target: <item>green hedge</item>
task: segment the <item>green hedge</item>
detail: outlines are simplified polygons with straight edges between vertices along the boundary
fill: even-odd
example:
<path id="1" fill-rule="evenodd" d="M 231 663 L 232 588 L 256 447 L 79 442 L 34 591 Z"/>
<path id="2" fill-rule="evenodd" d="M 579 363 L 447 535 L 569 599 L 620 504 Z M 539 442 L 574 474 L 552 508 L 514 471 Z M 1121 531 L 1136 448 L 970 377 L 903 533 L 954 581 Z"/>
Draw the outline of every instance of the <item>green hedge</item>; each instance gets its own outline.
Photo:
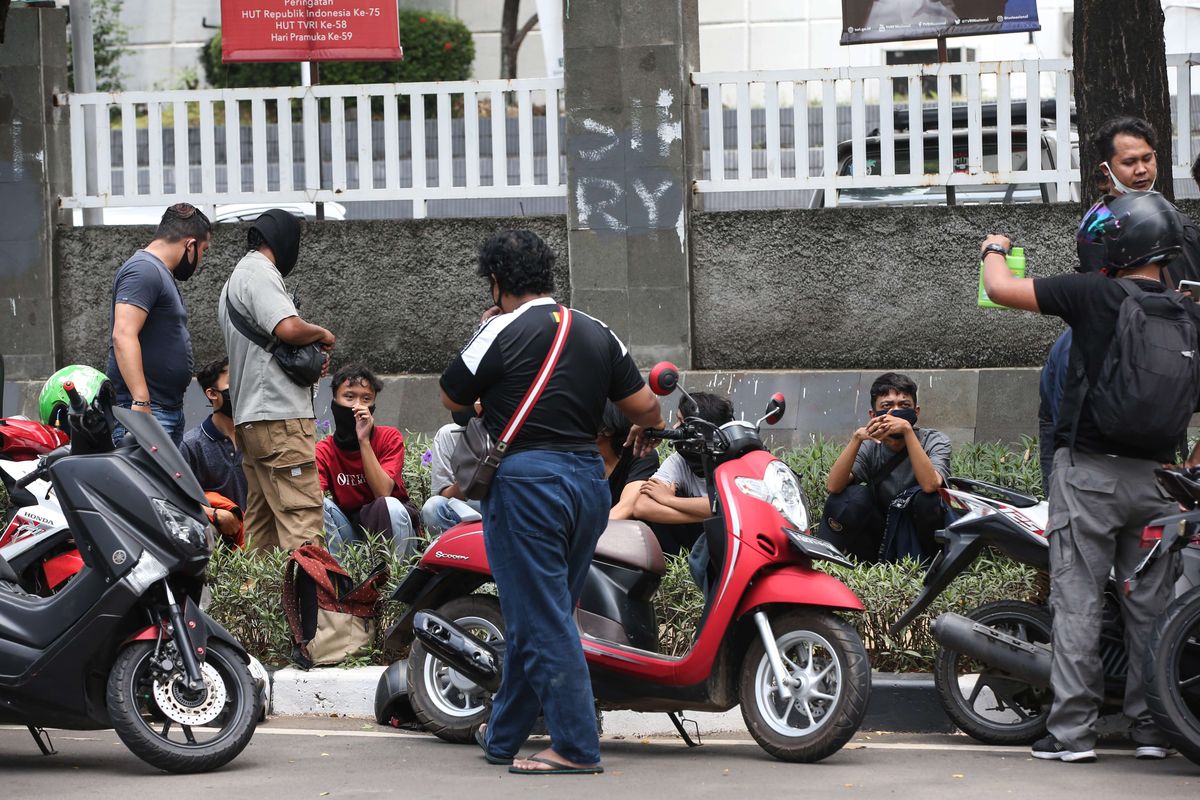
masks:
<path id="1" fill-rule="evenodd" d="M 919 671 L 931 669 L 935 647 L 927 625 L 943 610 L 965 611 L 992 600 L 1037 598 L 1044 588 L 1036 573 L 1003 557 L 982 558 L 939 597 L 931 609 L 895 640 L 885 630 L 904 611 L 922 587 L 923 570 L 914 561 L 848 569 L 825 565 L 826 570 L 838 576 L 863 600 L 867 612 L 846 616 L 857 627 L 868 648 L 873 668 L 891 671 Z M 286 664 L 292 647 L 280 607 L 281 579 L 285 555 L 222 550 L 214 555 L 208 571 L 213 595 L 212 614 L 265 663 Z M 1040 490 L 1035 441 L 1027 440 L 1014 449 L 998 444 L 963 445 L 955 449 L 954 474 L 1000 483 L 1035 494 Z M 668 570 L 656 597 L 664 653 L 679 654 L 689 649 L 703 601 L 689 574 L 685 558 L 668 558 Z M 842 445 L 818 438 L 811 446 L 781 453 L 781 457 L 800 474 L 814 516 L 824 499 L 824 477 Z M 419 435 L 409 435 L 404 476 L 414 501 L 420 504 L 429 494 L 429 471 L 424 462 L 430 439 Z M 375 538 L 369 547 L 358 550 L 345 565 L 354 577 L 361 578 L 380 560 L 388 560 L 393 568 L 387 595 L 412 565 L 395 563 L 387 546 Z M 388 662 L 399 654 L 382 652 L 379 639 L 373 649 L 346 666 Z M 402 611 L 397 604 L 385 600 L 380 607 L 380 634 Z"/>
<path id="2" fill-rule="evenodd" d="M 462 21 L 434 12 L 399 8 L 399 26 L 404 55 L 403 61 L 369 61 L 323 62 L 320 67 L 321 84 L 356 84 L 468 80 L 471 76 L 475 50 L 471 33 Z M 221 60 L 221 34 L 217 33 L 201 51 L 201 61 L 207 81 L 213 87 L 222 88 L 299 85 L 300 81 L 300 64 L 293 62 L 238 63 L 223 64 Z"/>
<path id="3" fill-rule="evenodd" d="M 985 602 L 1004 599 L 1037 599 L 1043 587 L 1034 571 L 1000 556 L 985 556 L 954 582 L 921 617 L 896 639 L 885 633 L 888 626 L 898 618 L 922 588 L 923 568 L 911 560 L 895 564 L 880 564 L 849 569 L 828 565 L 821 566 L 845 582 L 864 601 L 865 613 L 845 615 L 864 639 L 874 668 L 887 671 L 925 671 L 931 669 L 936 646 L 928 628 L 930 621 L 945 610 L 963 613 Z M 287 664 L 292 646 L 280 602 L 285 554 L 281 551 L 266 553 L 222 549 L 215 554 L 208 569 L 213 598 L 210 613 L 266 664 Z M 691 578 L 685 557 L 668 557 L 668 570 L 654 599 L 661 624 L 661 650 L 679 656 L 691 646 L 703 599 Z M 412 565 L 395 563 L 387 546 L 374 536 L 371 545 L 357 550 L 344 562 L 348 572 L 359 580 L 380 560 L 388 561 L 393 569 L 385 599 Z M 343 666 L 385 664 L 402 654 L 382 652 L 382 634 L 401 612 L 403 607 L 386 599 L 379 606 L 379 637 L 371 650 Z"/>

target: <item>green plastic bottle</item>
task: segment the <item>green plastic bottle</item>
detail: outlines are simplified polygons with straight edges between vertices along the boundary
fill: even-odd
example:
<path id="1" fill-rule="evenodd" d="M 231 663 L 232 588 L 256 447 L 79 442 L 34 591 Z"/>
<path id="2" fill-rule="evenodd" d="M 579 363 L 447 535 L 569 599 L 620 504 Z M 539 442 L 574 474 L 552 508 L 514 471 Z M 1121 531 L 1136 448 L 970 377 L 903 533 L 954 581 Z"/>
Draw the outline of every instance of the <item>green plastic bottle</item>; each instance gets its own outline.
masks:
<path id="1" fill-rule="evenodd" d="M 1007 257 L 1007 265 L 1014 276 L 1021 278 L 1025 277 L 1026 261 L 1023 247 L 1012 247 L 1011 252 Z M 981 258 L 979 270 L 978 295 L 977 304 L 980 308 L 1007 309 L 1008 307 L 994 302 L 988 298 L 984 287 L 983 272 L 983 262 Z"/>

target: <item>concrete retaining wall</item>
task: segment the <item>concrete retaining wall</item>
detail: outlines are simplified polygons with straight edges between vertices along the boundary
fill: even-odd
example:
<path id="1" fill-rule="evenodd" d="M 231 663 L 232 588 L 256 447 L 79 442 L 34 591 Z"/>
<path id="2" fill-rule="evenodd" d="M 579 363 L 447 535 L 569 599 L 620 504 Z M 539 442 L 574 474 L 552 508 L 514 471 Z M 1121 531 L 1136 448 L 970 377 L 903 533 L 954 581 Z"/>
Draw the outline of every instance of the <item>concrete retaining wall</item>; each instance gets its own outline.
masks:
<path id="1" fill-rule="evenodd" d="M 707 369 L 874 369 L 902 363 L 916 369 L 1038 367 L 1063 325 L 1058 319 L 1019 312 L 979 309 L 976 304 L 979 243 L 987 232 L 1003 231 L 1025 246 L 1030 276 L 1047 276 L 1075 268 L 1074 234 L 1081 210 L 1075 204 L 898 208 L 856 208 L 694 214 L 691 229 L 693 296 L 694 366 Z M 1200 204 L 1184 200 L 1179 206 L 1200 219 Z"/>
<path id="2" fill-rule="evenodd" d="M 521 226 L 538 232 L 559 255 L 555 273 L 559 297 L 569 302 L 566 232 L 562 217 L 508 219 L 329 222 L 307 222 L 298 266 L 288 279 L 289 288 L 301 299 L 301 316 L 331 329 L 338 337 L 335 365 L 359 359 L 381 373 L 440 372 L 463 344 L 488 302 L 485 282 L 474 274 L 480 242 L 498 229 Z M 111 283 L 117 267 L 153 237 L 151 227 L 60 227 L 56 233 L 56 279 L 62 362 L 104 366 L 111 329 Z M 218 225 L 201 271 L 183 285 L 197 365 L 225 353 L 215 313 L 221 287 L 245 250 L 247 225 Z"/>
<path id="3" fill-rule="evenodd" d="M 1007 231 L 1026 247 L 1030 273 L 1041 277 L 1074 267 L 1073 234 L 1080 209 L 1067 204 L 946 208 L 877 208 L 695 213 L 692 226 L 692 330 L 695 367 L 713 370 L 880 370 L 899 364 L 918 369 L 1038 367 L 1062 325 L 1057 319 L 1018 312 L 979 309 L 976 305 L 978 242 L 989 229 Z M 339 339 L 334 361 L 363 360 L 381 373 L 439 373 L 467 337 L 487 299 L 483 284 L 473 273 L 478 244 L 494 230 L 521 225 L 539 232 L 557 252 L 558 297 L 570 301 L 565 219 L 558 217 L 307 223 L 301 263 L 288 282 L 303 301 L 302 315 L 332 329 Z M 59 228 L 56 233 L 56 291 L 62 362 L 103 363 L 109 335 L 111 276 L 132 251 L 150 240 L 151 230 L 141 227 Z M 216 320 L 216 302 L 221 286 L 244 250 L 245 226 L 219 225 L 202 272 L 184 285 L 198 364 L 224 351 Z M 1200 217 L 1200 203 L 1185 200 L 1180 207 Z M 669 322 L 679 310 L 662 307 L 658 312 Z"/>

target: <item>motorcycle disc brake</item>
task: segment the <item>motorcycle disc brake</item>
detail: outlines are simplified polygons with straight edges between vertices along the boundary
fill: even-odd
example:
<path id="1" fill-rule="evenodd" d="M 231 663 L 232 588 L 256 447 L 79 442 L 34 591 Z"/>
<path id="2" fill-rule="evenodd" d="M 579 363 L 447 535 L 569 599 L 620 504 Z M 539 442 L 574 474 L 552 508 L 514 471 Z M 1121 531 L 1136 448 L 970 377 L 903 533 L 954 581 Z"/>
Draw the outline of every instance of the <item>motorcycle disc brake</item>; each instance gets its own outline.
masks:
<path id="1" fill-rule="evenodd" d="M 153 691 L 156 703 L 163 714 L 176 723 L 189 726 L 205 725 L 215 720 L 224 707 L 226 699 L 226 691 L 224 683 L 216 669 L 210 663 L 204 662 L 200 665 L 205 688 L 197 692 L 190 691 L 183 685 L 183 675 L 177 671 L 164 680 L 156 679 L 153 684 Z"/>

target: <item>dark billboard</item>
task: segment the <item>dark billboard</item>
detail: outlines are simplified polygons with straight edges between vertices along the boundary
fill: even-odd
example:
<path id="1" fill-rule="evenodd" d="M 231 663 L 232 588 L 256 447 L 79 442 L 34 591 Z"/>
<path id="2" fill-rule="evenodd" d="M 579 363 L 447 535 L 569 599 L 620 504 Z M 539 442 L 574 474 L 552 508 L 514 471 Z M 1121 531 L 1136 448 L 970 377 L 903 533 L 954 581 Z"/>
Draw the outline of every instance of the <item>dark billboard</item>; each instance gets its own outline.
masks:
<path id="1" fill-rule="evenodd" d="M 844 45 L 957 36 L 1036 31 L 1041 29 L 1035 0 L 842 0 L 843 22 L 840 44 Z"/>

